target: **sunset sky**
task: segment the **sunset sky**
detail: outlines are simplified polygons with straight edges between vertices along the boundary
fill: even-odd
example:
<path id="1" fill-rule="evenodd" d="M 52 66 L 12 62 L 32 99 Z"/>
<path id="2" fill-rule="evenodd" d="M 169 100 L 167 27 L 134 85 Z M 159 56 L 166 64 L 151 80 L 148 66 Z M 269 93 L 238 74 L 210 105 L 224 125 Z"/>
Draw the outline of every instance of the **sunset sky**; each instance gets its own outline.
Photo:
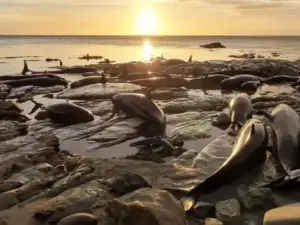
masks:
<path id="1" fill-rule="evenodd" d="M 141 34 L 145 35 L 149 34 L 154 35 L 300 35 L 300 0 L 0 0 L 0 34 L 10 34 L 73 35 L 132 35 Z"/>

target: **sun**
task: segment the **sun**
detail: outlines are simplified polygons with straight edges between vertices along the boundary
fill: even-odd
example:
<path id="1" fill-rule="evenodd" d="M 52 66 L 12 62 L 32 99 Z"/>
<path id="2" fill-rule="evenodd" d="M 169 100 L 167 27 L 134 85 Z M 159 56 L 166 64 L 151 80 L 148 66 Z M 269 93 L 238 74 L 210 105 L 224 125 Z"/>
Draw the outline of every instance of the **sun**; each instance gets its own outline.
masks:
<path id="1" fill-rule="evenodd" d="M 159 27 L 158 20 L 157 16 L 155 12 L 152 8 L 148 7 L 143 7 L 145 8 L 141 8 L 136 17 L 136 22 L 135 33 L 139 35 L 154 35 L 158 33 L 159 31 Z"/>

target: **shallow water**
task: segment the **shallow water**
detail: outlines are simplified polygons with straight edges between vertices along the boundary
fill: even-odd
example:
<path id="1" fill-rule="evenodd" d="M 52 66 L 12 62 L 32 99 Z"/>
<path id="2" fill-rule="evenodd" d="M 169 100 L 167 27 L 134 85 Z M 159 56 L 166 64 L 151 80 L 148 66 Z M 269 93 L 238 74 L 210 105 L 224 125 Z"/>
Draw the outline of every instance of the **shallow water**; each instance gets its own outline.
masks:
<path id="1" fill-rule="evenodd" d="M 147 38 L 141 37 L 132 37 L 114 36 L 110 37 L 100 36 L 0 36 L 0 74 L 7 74 L 20 73 L 23 67 L 23 60 L 41 60 L 39 61 L 28 61 L 29 67 L 34 70 L 40 69 L 44 70 L 50 67 L 59 65 L 59 62 L 45 62 L 45 58 L 60 58 L 66 66 L 81 65 L 85 65 L 97 62 L 101 60 L 79 60 L 78 57 L 88 54 L 93 55 L 100 55 L 106 58 L 120 62 L 147 60 L 151 57 L 161 56 L 162 53 L 165 58 L 178 58 L 188 60 L 189 56 L 193 54 L 193 59 L 197 61 L 210 60 L 229 60 L 228 56 L 232 54 L 256 53 L 268 57 L 272 58 L 271 53 L 276 52 L 284 53 L 279 58 L 286 59 L 298 59 L 300 55 L 300 37 L 260 37 L 214 36 L 210 37 L 206 36 L 176 37 L 151 37 Z M 199 45 L 210 43 L 211 42 L 221 42 L 228 48 L 211 50 L 200 48 Z M 4 57 L 19 57 L 10 59 Z"/>

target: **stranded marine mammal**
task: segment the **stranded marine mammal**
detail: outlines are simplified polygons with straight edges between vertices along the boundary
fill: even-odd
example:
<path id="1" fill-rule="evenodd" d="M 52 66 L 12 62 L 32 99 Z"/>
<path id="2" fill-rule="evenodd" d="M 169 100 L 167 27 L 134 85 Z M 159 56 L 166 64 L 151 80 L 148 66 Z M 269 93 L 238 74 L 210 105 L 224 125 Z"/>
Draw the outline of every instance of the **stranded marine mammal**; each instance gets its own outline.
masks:
<path id="1" fill-rule="evenodd" d="M 264 124 L 260 121 L 256 119 L 250 119 L 244 126 L 241 131 L 239 135 L 236 139 L 234 144 L 232 153 L 219 169 L 206 179 L 187 193 L 181 200 L 184 207 L 185 211 L 189 211 L 196 203 L 200 196 L 207 194 L 218 189 L 225 185 L 233 182 L 250 171 L 255 168 L 266 159 L 266 150 L 268 142 L 268 137 L 266 128 Z"/>

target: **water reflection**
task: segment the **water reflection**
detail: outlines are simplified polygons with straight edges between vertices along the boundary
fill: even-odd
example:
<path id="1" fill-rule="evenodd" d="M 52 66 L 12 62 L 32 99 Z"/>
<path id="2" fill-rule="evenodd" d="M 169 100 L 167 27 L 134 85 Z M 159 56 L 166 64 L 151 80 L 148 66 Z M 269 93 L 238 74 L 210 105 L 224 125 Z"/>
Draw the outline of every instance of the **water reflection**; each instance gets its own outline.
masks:
<path id="1" fill-rule="evenodd" d="M 150 41 L 148 40 L 144 40 L 143 52 L 143 56 L 145 61 L 149 61 L 151 59 L 153 52 L 153 48 Z"/>

